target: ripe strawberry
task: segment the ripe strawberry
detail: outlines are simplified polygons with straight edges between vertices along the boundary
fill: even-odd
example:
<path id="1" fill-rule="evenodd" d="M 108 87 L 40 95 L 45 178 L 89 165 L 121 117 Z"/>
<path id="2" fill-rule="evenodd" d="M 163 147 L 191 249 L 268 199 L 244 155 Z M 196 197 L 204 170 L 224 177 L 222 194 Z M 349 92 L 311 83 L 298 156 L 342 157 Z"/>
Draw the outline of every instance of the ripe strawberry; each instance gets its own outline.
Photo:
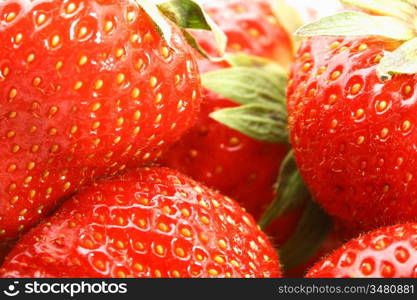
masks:
<path id="1" fill-rule="evenodd" d="M 0 46 L 1 114 L 0 165 L 0 237 L 11 238 L 35 222 L 55 205 L 57 199 L 73 193 L 79 187 L 104 174 L 111 174 L 130 166 L 141 165 L 154 159 L 159 155 L 162 148 L 174 142 L 193 124 L 200 103 L 200 89 L 198 72 L 191 52 L 176 28 L 170 28 L 173 35 L 168 46 L 150 18 L 139 6 L 140 1 L 127 0 L 119 1 L 36 1 L 21 0 L 17 1 L 1 1 L 0 8 L 2 42 Z"/>
<path id="2" fill-rule="evenodd" d="M 163 160 L 164 164 L 177 169 L 237 200 L 257 219 L 272 200 L 274 195 L 272 187 L 276 180 L 281 162 L 288 150 L 287 146 L 257 141 L 223 125 L 209 117 L 209 114 L 216 110 L 238 106 L 238 104 L 205 89 L 201 113 L 197 125 L 179 142 L 167 153 Z M 223 0 L 219 1 L 205 1 L 206 10 L 228 37 L 228 51 L 234 53 L 239 52 L 279 60 L 286 65 L 292 57 L 291 41 L 289 36 L 273 15 L 270 1 L 264 0 L 249 1 L 235 0 Z M 199 42 L 208 53 L 215 55 L 214 45 L 209 35 L 196 32 L 196 36 Z M 198 61 L 200 69 L 203 73 L 230 66 L 226 64 L 220 64 L 201 59 Z"/>
<path id="3" fill-rule="evenodd" d="M 2 277 L 276 277 L 280 275 L 278 259 L 266 236 L 258 228 L 252 217 L 248 214 L 234 201 L 200 185 L 176 171 L 162 168 L 145 168 L 126 173 L 120 177 L 97 182 L 91 187 L 85 189 L 66 203 L 50 218 L 33 229 L 22 238 L 6 259 L 0 271 Z"/>
<path id="4" fill-rule="evenodd" d="M 408 30 L 408 23 L 397 17 L 384 17 L 355 12 L 345 12 L 304 27 L 299 31 L 299 35 L 312 36 L 304 41 L 292 70 L 291 84 L 288 89 L 288 105 L 291 139 L 300 171 L 317 201 L 331 214 L 341 219 L 344 223 L 365 228 L 369 228 L 414 220 L 417 213 L 417 206 L 416 155 L 415 151 L 417 134 L 416 130 L 415 97 L 416 76 L 395 68 L 401 68 L 401 59 L 391 63 L 392 58 L 407 52 L 403 47 L 408 47 L 413 40 L 405 43 L 401 42 L 414 34 Z M 396 14 L 396 5 L 410 5 L 392 0 L 393 7 L 385 8 L 392 15 Z M 370 9 L 373 14 L 381 13 L 381 9 Z M 323 37 L 318 35 L 342 35 L 338 37 Z M 405 60 L 408 67 L 414 65 L 409 61 Z M 344 37 L 343 35 L 358 35 L 358 37 Z M 386 33 L 383 28 L 391 28 Z M 344 33 L 337 32 L 341 27 Z M 343 23 L 346 19 L 350 25 Z M 399 74 L 390 78 L 393 73 Z"/>
<path id="5" fill-rule="evenodd" d="M 328 257 L 317 264 L 308 272 L 307 277 L 394 277 L 398 278 L 403 277 L 417 277 L 417 267 L 416 263 L 417 257 L 417 223 L 410 223 L 407 224 L 381 228 L 369 233 L 363 235 L 347 243 Z"/>

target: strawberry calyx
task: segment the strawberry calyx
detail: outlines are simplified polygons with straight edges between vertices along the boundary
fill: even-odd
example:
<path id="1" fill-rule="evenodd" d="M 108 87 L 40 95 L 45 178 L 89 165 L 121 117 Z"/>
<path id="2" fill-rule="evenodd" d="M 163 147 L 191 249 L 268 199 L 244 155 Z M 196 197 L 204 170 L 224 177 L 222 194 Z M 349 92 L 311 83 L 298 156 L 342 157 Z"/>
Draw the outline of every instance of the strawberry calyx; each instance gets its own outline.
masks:
<path id="1" fill-rule="evenodd" d="M 302 215 L 292 235 L 279 250 L 284 268 L 289 270 L 306 262 L 315 254 L 329 235 L 333 227 L 332 220 L 312 198 L 307 187 L 304 182 L 297 167 L 293 152 L 291 150 L 282 164 L 276 188 L 275 198 L 263 215 L 258 223 L 261 228 L 265 229 L 277 219 L 289 213 L 298 209 L 302 209 Z"/>
<path id="2" fill-rule="evenodd" d="M 390 80 L 394 74 L 417 74 L 417 33 L 415 16 L 417 12 L 417 7 L 414 1 L 392 0 L 340 0 L 345 6 L 357 9 L 362 11 L 347 11 L 335 14 L 306 25 L 298 29 L 295 34 L 301 37 L 324 36 L 359 37 L 374 37 L 382 39 L 399 41 L 403 44 L 393 51 L 387 51 L 377 67 L 377 76 L 382 81 Z"/>
<path id="3" fill-rule="evenodd" d="M 203 56 L 213 61 L 222 61 L 224 55 L 227 43 L 227 38 L 224 33 L 204 10 L 200 4 L 192 0 L 172 0 L 166 1 L 156 0 L 137 0 L 138 5 L 147 13 L 156 25 L 170 48 L 171 45 L 172 32 L 167 20 L 168 19 L 179 27 L 188 43 Z M 189 29 L 198 30 L 212 31 L 220 57 L 211 57 L 198 43 L 189 31 Z"/>
<path id="4" fill-rule="evenodd" d="M 288 143 L 287 118 L 285 94 L 285 90 L 288 80 L 287 72 L 278 65 L 268 60 L 257 57 L 240 54 L 236 55 L 227 55 L 226 58 L 231 67 L 203 74 L 202 79 L 203 86 L 209 90 L 243 105 L 237 107 L 224 109 L 213 112 L 210 117 L 225 125 L 257 140 L 275 143 Z"/>

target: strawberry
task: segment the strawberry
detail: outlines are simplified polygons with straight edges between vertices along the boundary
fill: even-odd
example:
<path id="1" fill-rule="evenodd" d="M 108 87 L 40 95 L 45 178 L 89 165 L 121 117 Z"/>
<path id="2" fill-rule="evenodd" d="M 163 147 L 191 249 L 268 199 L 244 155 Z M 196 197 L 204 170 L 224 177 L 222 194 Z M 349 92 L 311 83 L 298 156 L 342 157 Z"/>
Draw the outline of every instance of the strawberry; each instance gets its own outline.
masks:
<path id="1" fill-rule="evenodd" d="M 398 278 L 402 277 L 413 278 L 417 277 L 417 268 L 416 264 L 417 256 L 417 223 L 409 223 L 388 227 L 384 227 L 363 235 L 345 244 L 345 245 L 317 264 L 308 272 L 307 277 L 392 277 Z"/>
<path id="2" fill-rule="evenodd" d="M 222 109 L 240 106 L 236 102 L 206 89 L 203 96 L 204 100 L 198 122 L 194 128 L 169 151 L 162 161 L 165 165 L 179 170 L 237 200 L 257 219 L 274 197 L 273 188 L 281 163 L 288 149 L 286 145 L 257 141 L 212 119 L 209 115 L 213 112 Z M 232 53 L 240 52 L 279 60 L 286 65 L 292 56 L 291 41 L 288 34 L 279 23 L 272 12 L 270 1 L 264 0 L 249 1 L 235 0 L 222 0 L 220 1 L 205 1 L 204 7 L 228 37 L 228 51 Z M 229 67 L 228 63 L 213 63 L 199 58 L 198 62 L 201 72 L 206 72 Z M 196 38 L 205 50 L 209 53 L 216 54 L 213 43 L 209 35 L 196 32 Z"/>
<path id="3" fill-rule="evenodd" d="M 275 251 L 269 243 L 268 238 L 258 229 L 254 220 L 234 201 L 201 185 L 176 171 L 164 168 L 145 168 L 134 170 L 117 177 L 96 182 L 93 186 L 86 188 L 65 203 L 54 215 L 24 235 L 6 259 L 0 271 L 2 277 L 276 277 L 280 275 L 279 266 Z"/>
<path id="4" fill-rule="evenodd" d="M 372 2 L 351 1 L 345 1 L 372 13 L 372 15 L 357 11 L 344 12 L 323 19 L 299 29 L 298 35 L 310 37 L 304 40 L 292 69 L 291 83 L 288 89 L 288 108 L 291 139 L 298 165 L 304 179 L 318 202 L 331 214 L 350 226 L 361 228 L 370 228 L 415 220 L 417 209 L 416 155 L 415 151 L 417 134 L 415 127 L 417 120 L 415 112 L 415 86 L 417 82 L 415 65 L 416 57 L 410 54 L 417 48 L 406 11 L 415 12 L 415 7 L 402 1 L 389 1 L 389 6 L 379 6 Z"/>
<path id="5" fill-rule="evenodd" d="M 0 165 L 0 234 L 1 238 L 12 238 L 33 224 L 49 211 L 59 199 L 72 194 L 81 186 L 100 176 L 117 172 L 131 166 L 142 165 L 156 158 L 163 148 L 176 141 L 194 123 L 200 102 L 200 88 L 199 77 L 192 52 L 171 22 L 166 24 L 172 35 L 167 41 L 162 37 L 151 18 L 140 7 L 145 1 L 124 0 L 120 1 L 38 1 L 21 0 L 17 1 L 1 1 L 0 6 L 2 42 L 0 46 L 1 114 Z"/>

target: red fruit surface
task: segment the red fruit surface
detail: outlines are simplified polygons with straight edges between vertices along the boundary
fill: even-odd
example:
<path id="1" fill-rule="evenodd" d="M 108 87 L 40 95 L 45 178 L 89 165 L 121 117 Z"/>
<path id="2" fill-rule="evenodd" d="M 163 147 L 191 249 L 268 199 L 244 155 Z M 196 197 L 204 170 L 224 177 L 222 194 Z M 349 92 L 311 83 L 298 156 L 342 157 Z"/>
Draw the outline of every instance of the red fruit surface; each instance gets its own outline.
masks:
<path id="1" fill-rule="evenodd" d="M 381 228 L 369 233 L 363 235 L 349 242 L 322 261 L 317 264 L 308 272 L 307 277 L 373 277 L 388 277 L 403 278 L 401 277 L 413 278 L 417 277 L 417 223 L 407 224 Z"/>
<path id="2" fill-rule="evenodd" d="M 256 141 L 211 119 L 208 114 L 219 109 L 237 106 L 238 104 L 205 89 L 201 113 L 197 125 L 179 142 L 173 147 L 163 159 L 163 163 L 179 170 L 235 199 L 257 218 L 261 215 L 267 205 L 272 201 L 274 194 L 272 187 L 276 180 L 281 162 L 288 150 L 287 146 Z M 205 7 L 208 12 L 226 34 L 229 40 L 228 47 L 228 52 L 242 52 L 277 60 L 286 65 L 292 58 L 292 48 L 289 36 L 273 15 L 270 1 L 264 0 L 247 1 L 237 0 L 222 0 L 220 1 L 205 1 Z M 216 55 L 213 41 L 209 34 L 196 32 L 196 37 L 203 47 L 212 55 Z M 216 64 L 204 59 L 198 61 L 202 73 L 229 66 L 222 64 Z"/>
<path id="3" fill-rule="evenodd" d="M 299 51 L 297 60 L 293 66 L 291 83 L 288 89 L 288 105 L 291 139 L 300 171 L 317 201 L 331 214 L 341 219 L 343 223 L 362 228 L 370 228 L 414 220 L 417 215 L 416 147 L 417 133 L 414 126 L 417 122 L 415 89 L 417 77 L 413 75 L 397 75 L 391 81 L 381 82 L 376 76 L 376 68 L 385 50 L 393 50 L 397 45 L 376 39 L 315 37 L 305 41 Z"/>
<path id="4" fill-rule="evenodd" d="M 126 173 L 120 177 L 97 182 L 68 201 L 50 218 L 27 233 L 8 256 L 0 271 L 1 277 L 276 277 L 280 276 L 278 259 L 265 234 L 260 231 L 252 217 L 243 210 L 236 202 L 209 189 L 173 170 L 161 168 L 145 168 Z"/>
<path id="5" fill-rule="evenodd" d="M 73 193 L 77 188 L 104 174 L 112 174 L 127 167 L 141 165 L 156 158 L 163 147 L 175 142 L 194 123 L 200 103 L 199 75 L 191 51 L 173 27 L 172 50 L 168 47 L 150 19 L 139 7 L 135 0 L 72 1 L 39 1 L 17 0 L 0 2 L 0 8 L 2 41 L 0 45 L 0 126 L 0 199 L 0 238 L 11 238 L 33 224 L 53 207 L 59 198 Z"/>

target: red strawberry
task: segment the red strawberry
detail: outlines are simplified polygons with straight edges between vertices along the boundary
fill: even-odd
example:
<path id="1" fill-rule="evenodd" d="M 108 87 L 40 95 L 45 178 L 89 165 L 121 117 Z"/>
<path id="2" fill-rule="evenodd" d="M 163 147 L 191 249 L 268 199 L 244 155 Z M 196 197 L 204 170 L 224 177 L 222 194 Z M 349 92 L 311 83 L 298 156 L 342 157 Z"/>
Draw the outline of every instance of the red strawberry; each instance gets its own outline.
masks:
<path id="1" fill-rule="evenodd" d="M 275 182 L 281 162 L 287 150 L 287 146 L 263 142 L 259 142 L 221 124 L 209 117 L 210 113 L 219 109 L 238 106 L 237 103 L 206 90 L 199 120 L 196 126 L 180 142 L 175 145 L 165 157 L 163 161 L 166 165 L 177 169 L 237 200 L 257 219 L 274 197 L 272 186 Z M 219 1 L 206 1 L 205 6 L 206 10 L 225 33 L 229 39 L 228 52 L 243 52 L 247 54 L 256 55 L 279 60 L 283 63 L 287 63 L 292 57 L 292 48 L 289 36 L 273 15 L 270 1 L 264 0 L 249 1 L 235 0 L 223 0 Z M 209 53 L 215 54 L 212 39 L 206 34 L 196 33 L 198 41 Z M 199 64 L 202 73 L 229 66 L 226 64 L 216 64 L 200 59 Z"/>
<path id="2" fill-rule="evenodd" d="M 354 226 L 369 228 L 414 220 L 417 214 L 417 177 L 414 171 L 417 167 L 416 150 L 417 132 L 415 128 L 416 121 L 415 88 L 417 81 L 416 75 L 399 74 L 391 78 L 383 73 L 392 57 L 402 52 L 408 53 L 402 48 L 390 53 L 385 61 L 383 57 L 385 51 L 393 51 L 403 43 L 398 41 L 409 37 L 408 25 L 401 18 L 372 16 L 357 12 L 347 12 L 307 26 L 300 30 L 298 34 L 314 36 L 304 41 L 292 70 L 292 77 L 288 92 L 289 125 L 291 133 L 291 139 L 300 171 L 317 201 L 331 214 Z M 337 28 L 342 28 L 346 35 L 361 35 L 361 37 L 320 37 L 315 35 L 320 33 L 324 35 L 338 35 Z M 400 59 L 389 67 L 401 66 Z M 393 16 L 396 7 L 388 7 Z M 339 20 L 349 20 L 351 27 Z M 360 22 L 375 25 L 363 27 Z M 388 71 L 388 73 L 406 73 L 401 71 Z M 396 1 L 392 1 L 392 5 L 401 5 Z M 393 31 L 398 32 L 398 37 L 393 36 Z M 390 28 L 387 33 L 380 29 Z"/>
<path id="3" fill-rule="evenodd" d="M 258 228 L 252 217 L 248 214 L 234 201 L 200 185 L 176 171 L 162 168 L 145 168 L 127 173 L 117 178 L 97 182 L 91 187 L 87 188 L 67 202 L 50 218 L 33 229 L 22 238 L 6 259 L 1 269 L 1 277 L 276 277 L 280 275 L 279 266 L 275 251 L 270 245 L 266 236 Z"/>
<path id="4" fill-rule="evenodd" d="M 347 243 L 328 257 L 317 264 L 308 272 L 307 277 L 394 277 L 398 278 L 403 277 L 417 277 L 417 223 L 411 223 L 409 224 L 399 225 L 381 228 L 369 233 L 363 235 Z"/>
<path id="5" fill-rule="evenodd" d="M 171 28 L 173 35 L 168 46 L 151 20 L 138 5 L 139 1 L 130 0 L 116 1 L 111 0 L 95 1 L 43 1 L 15 0 L 1 2 L 0 7 L 2 42 L 0 46 L 1 104 L 0 175 L 2 179 L 0 183 L 0 236 L 12 237 L 35 222 L 53 207 L 58 199 L 73 192 L 82 185 L 103 174 L 112 174 L 127 167 L 145 164 L 160 155 L 161 149 L 177 140 L 193 123 L 199 107 L 200 97 L 199 78 L 192 53 L 175 28 Z"/>

